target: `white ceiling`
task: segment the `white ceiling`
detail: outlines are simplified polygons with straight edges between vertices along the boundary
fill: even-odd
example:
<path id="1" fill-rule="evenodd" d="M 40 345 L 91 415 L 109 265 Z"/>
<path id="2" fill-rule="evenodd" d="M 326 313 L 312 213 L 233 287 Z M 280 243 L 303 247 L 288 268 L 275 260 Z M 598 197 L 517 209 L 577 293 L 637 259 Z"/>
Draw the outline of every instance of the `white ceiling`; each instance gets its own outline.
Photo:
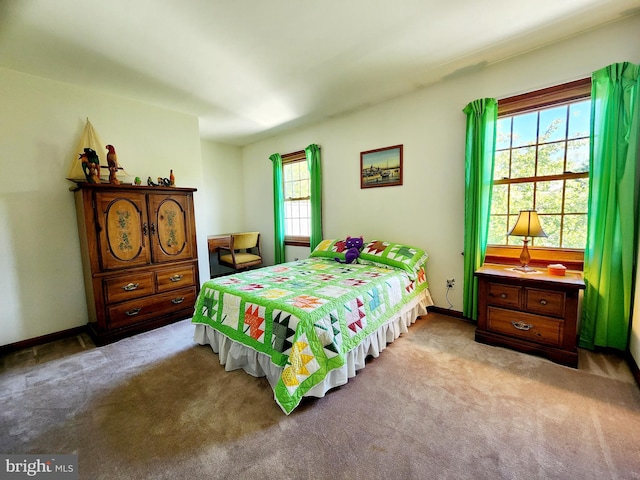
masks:
<path id="1" fill-rule="evenodd" d="M 234 145 L 245 145 L 291 128 L 344 114 L 422 88 L 458 72 L 480 67 L 559 40 L 616 19 L 640 12 L 640 0 L 234 0 L 0 0 L 0 66 L 192 114 L 199 118 L 202 137 Z"/>

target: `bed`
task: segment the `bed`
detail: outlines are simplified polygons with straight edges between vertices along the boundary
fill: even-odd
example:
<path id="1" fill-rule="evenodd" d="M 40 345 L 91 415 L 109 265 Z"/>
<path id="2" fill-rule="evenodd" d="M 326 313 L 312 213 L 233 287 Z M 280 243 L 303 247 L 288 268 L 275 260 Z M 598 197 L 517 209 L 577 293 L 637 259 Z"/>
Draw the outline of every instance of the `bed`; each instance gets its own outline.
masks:
<path id="1" fill-rule="evenodd" d="M 204 283 L 197 299 L 192 320 L 195 325 L 194 339 L 198 344 L 211 346 L 228 372 L 240 368 L 252 375 L 267 378 L 274 392 L 275 401 L 288 416 L 305 397 L 323 397 L 330 389 L 345 384 L 363 367 L 368 356 L 377 357 L 384 348 L 405 332 L 433 303 L 429 292 L 425 269 L 428 256 L 422 249 L 402 244 L 376 240 L 366 243 L 356 263 L 346 264 L 336 262 L 336 258 L 344 260 L 345 240 L 328 239 L 322 241 L 307 259 L 247 271 L 213 279 Z"/>

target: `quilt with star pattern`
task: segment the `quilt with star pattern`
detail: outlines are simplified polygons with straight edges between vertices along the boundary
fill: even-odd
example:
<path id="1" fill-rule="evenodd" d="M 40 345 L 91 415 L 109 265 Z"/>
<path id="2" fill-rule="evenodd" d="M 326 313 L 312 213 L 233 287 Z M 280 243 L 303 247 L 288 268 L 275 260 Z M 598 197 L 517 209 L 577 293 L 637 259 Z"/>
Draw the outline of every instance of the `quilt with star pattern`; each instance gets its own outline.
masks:
<path id="1" fill-rule="evenodd" d="M 404 306 L 428 287 L 424 264 L 416 268 L 417 275 L 410 275 L 404 270 L 377 264 L 341 264 L 330 258 L 309 258 L 303 260 L 271 266 L 213 279 L 204 283 L 198 297 L 192 322 L 207 325 L 233 340 L 269 356 L 274 364 L 282 368 L 282 374 L 274 390 L 275 400 L 287 415 L 294 410 L 306 392 L 322 381 L 330 371 L 345 364 L 347 354 L 364 339 L 398 314 Z"/>

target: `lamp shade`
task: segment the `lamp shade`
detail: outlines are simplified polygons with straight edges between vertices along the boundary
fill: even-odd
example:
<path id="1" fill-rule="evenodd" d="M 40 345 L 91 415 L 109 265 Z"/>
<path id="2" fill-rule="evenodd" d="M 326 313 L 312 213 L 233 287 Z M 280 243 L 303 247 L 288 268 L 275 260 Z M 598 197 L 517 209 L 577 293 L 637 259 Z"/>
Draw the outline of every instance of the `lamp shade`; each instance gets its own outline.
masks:
<path id="1" fill-rule="evenodd" d="M 541 226 L 538 215 L 536 210 L 521 210 L 516 223 L 508 234 L 512 236 L 537 237 L 547 237 Z"/>

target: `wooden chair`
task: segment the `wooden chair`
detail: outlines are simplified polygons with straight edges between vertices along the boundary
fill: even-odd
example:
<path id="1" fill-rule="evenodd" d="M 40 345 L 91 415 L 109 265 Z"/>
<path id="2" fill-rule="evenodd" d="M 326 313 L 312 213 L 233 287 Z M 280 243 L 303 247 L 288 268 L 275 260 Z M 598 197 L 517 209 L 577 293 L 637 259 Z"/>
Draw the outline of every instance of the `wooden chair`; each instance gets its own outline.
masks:
<path id="1" fill-rule="evenodd" d="M 238 233 L 230 235 L 229 247 L 218 247 L 218 264 L 227 266 L 236 270 L 242 270 L 262 264 L 261 250 L 260 245 L 260 232 L 246 232 L 244 233 Z"/>

